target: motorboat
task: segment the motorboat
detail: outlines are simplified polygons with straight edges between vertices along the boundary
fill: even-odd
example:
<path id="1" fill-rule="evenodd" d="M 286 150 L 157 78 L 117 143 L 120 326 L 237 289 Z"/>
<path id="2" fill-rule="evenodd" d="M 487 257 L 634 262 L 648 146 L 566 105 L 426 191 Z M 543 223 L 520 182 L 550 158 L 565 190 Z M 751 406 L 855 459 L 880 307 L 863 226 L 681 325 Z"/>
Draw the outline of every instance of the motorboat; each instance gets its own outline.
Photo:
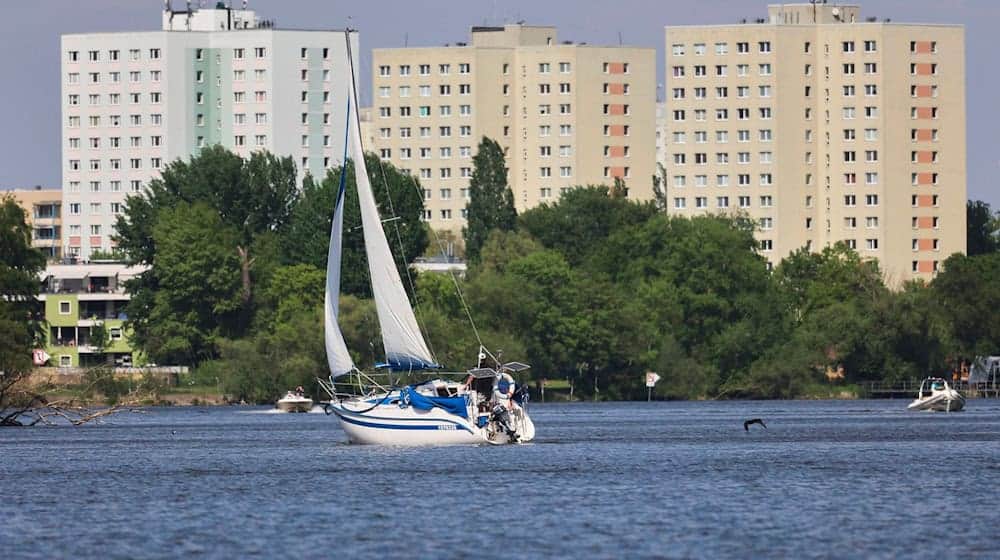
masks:
<path id="1" fill-rule="evenodd" d="M 961 393 L 949 385 L 948 381 L 942 378 L 932 377 L 926 379 L 922 382 L 916 399 L 908 405 L 908 410 L 927 411 L 940 411 L 949 412 L 960 411 L 964 407 L 965 399 Z"/>
<path id="2" fill-rule="evenodd" d="M 530 368 L 526 363 L 501 361 L 499 352 L 492 354 L 480 338 L 477 367 L 447 374 L 428 347 L 391 252 L 383 225 L 398 218 L 382 219 L 367 170 L 358 114 L 358 93 L 356 85 L 348 79 L 346 138 L 343 162 L 352 161 L 370 282 L 385 354 L 383 363 L 374 364 L 374 370 L 360 370 L 348 349 L 338 321 L 347 166 L 342 169 L 331 222 L 324 305 L 324 338 L 330 378 L 318 380 L 331 399 L 322 403 L 327 414 L 336 414 L 351 443 L 389 445 L 506 444 L 532 441 L 536 433 L 527 412 L 527 386 L 518 386 L 513 376 Z M 350 35 L 346 34 L 349 69 L 354 69 Z M 466 305 L 465 311 L 471 322 L 471 313 Z M 454 285 L 461 295 L 457 280 Z"/>
<path id="3" fill-rule="evenodd" d="M 302 413 L 309 412 L 312 408 L 313 404 L 313 400 L 309 397 L 305 395 L 301 387 L 293 391 L 288 391 L 285 396 L 278 400 L 276 405 L 279 410 L 286 412 L 293 412 Z"/>

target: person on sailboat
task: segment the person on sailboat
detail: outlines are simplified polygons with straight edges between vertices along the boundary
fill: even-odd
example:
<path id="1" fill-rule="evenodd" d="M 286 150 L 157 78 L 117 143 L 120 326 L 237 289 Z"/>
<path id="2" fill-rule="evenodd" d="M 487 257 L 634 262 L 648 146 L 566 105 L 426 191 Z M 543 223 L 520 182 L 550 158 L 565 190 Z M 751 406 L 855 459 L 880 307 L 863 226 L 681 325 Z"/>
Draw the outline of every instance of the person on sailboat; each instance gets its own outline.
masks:
<path id="1" fill-rule="evenodd" d="M 494 380 L 493 391 L 493 395 L 497 403 L 504 405 L 505 408 L 509 409 L 513 408 L 513 397 L 515 390 L 515 382 L 511 375 L 505 372 L 500 372 Z"/>

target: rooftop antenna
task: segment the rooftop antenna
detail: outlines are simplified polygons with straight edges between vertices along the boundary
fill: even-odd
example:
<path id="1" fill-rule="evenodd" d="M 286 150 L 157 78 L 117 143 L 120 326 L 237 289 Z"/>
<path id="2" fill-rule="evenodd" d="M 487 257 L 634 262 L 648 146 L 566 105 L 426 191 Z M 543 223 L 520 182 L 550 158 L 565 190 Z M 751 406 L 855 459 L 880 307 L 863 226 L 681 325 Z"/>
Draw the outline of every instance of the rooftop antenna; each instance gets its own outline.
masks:
<path id="1" fill-rule="evenodd" d="M 619 47 L 623 45 L 623 38 L 622 33 L 619 29 L 618 34 Z"/>
<path id="2" fill-rule="evenodd" d="M 164 11 L 168 12 L 172 11 L 171 4 L 171 0 L 164 0 Z"/>
<path id="3" fill-rule="evenodd" d="M 248 0 L 243 0 L 242 3 L 242 9 L 245 10 L 248 8 Z"/>

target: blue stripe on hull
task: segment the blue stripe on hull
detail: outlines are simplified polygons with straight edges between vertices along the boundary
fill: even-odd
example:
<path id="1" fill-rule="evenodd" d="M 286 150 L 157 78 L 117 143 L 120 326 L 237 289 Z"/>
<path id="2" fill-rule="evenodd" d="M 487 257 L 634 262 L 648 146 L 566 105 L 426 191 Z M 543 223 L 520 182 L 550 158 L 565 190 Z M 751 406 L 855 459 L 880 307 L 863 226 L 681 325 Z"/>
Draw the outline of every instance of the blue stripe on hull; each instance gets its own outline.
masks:
<path id="1" fill-rule="evenodd" d="M 343 411 L 333 408 L 334 413 L 342 420 L 353 424 L 371 428 L 381 429 L 402 430 L 440 430 L 439 425 L 405 425 L 377 423 L 350 417 Z M 454 425 L 458 428 L 473 434 L 471 429 L 460 423 L 444 419 L 390 419 L 403 422 L 411 421 L 435 421 L 446 422 Z M 375 418 L 386 420 L 391 420 L 383 417 L 377 417 Z M 357 416 L 364 416 L 360 414 L 353 413 Z"/>

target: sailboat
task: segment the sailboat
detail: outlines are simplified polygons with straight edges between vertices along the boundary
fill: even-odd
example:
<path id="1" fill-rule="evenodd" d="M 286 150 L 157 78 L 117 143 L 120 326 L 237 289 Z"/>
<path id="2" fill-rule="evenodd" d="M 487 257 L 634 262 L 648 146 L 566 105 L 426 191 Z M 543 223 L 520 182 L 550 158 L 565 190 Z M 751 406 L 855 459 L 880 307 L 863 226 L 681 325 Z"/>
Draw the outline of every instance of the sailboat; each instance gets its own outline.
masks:
<path id="1" fill-rule="evenodd" d="M 375 368 L 383 373 L 364 373 L 354 363 L 338 323 L 346 165 L 341 180 L 331 227 L 324 306 L 324 334 L 330 377 L 318 381 L 331 398 L 324 405 L 328 413 L 336 414 L 351 443 L 392 445 L 506 444 L 532 441 L 535 427 L 527 413 L 526 392 L 517 390 L 513 375 L 530 367 L 520 362 L 504 363 L 480 344 L 477 367 L 462 372 L 444 373 L 428 348 L 392 257 L 368 176 L 360 130 L 357 87 L 354 81 L 354 67 L 348 31 L 347 55 L 352 77 L 348 82 L 347 138 L 344 157 L 345 164 L 349 152 L 354 163 L 362 227 L 373 293 L 386 359 Z M 401 385 L 405 373 L 405 378 L 424 377 L 423 381 Z M 454 376 L 464 377 L 464 381 L 448 378 Z"/>

